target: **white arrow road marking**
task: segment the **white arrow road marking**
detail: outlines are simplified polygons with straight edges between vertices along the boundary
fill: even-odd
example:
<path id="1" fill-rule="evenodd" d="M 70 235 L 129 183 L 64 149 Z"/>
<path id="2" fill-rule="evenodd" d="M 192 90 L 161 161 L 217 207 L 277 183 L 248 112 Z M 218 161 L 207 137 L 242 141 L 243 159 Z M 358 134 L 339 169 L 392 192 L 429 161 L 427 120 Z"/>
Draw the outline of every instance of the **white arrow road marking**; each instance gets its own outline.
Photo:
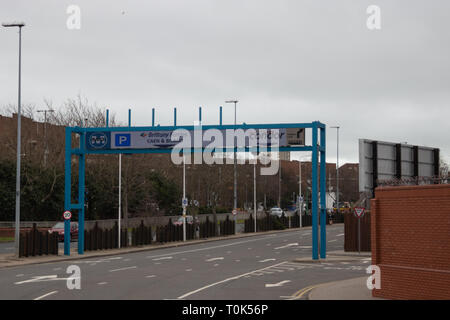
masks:
<path id="1" fill-rule="evenodd" d="M 258 262 L 265 262 L 272 261 L 276 261 L 276 259 L 274 258 L 268 258 L 270 259 L 265 259 Z"/>
<path id="2" fill-rule="evenodd" d="M 259 272 L 265 270 L 283 263 L 283 262 L 278 264 L 261 269 L 256 270 L 246 273 L 232 277 L 225 279 L 224 280 L 209 284 L 202 287 L 193 291 L 187 293 L 177 298 L 179 299 L 183 299 L 194 294 L 220 284 L 239 279 L 239 278 L 246 277 L 255 272 Z"/>
<path id="3" fill-rule="evenodd" d="M 109 270 L 109 272 L 113 272 L 125 270 L 138 268 L 136 267 L 138 266 L 130 266 L 132 267 L 128 267 L 117 269 Z"/>
<path id="4" fill-rule="evenodd" d="M 40 300 L 44 298 L 53 294 L 57 293 L 59 291 L 53 291 L 51 292 L 50 292 L 34 299 L 35 300 Z"/>
<path id="5" fill-rule="evenodd" d="M 167 257 L 164 257 L 152 259 L 152 261 L 165 260 L 174 258 L 171 256 Z"/>
<path id="6" fill-rule="evenodd" d="M 287 244 L 287 245 L 275 248 L 274 249 L 276 250 L 286 248 L 293 246 L 298 246 L 298 243 L 289 243 L 291 244 Z"/>
<path id="7" fill-rule="evenodd" d="M 292 282 L 289 280 L 285 280 L 278 283 L 272 284 L 265 284 L 265 286 L 266 288 L 271 287 L 278 287 L 282 286 L 286 283 Z"/>
<path id="8" fill-rule="evenodd" d="M 218 260 L 222 260 L 225 258 L 223 257 L 218 257 L 216 258 L 211 258 L 206 260 L 206 262 L 209 262 Z"/>

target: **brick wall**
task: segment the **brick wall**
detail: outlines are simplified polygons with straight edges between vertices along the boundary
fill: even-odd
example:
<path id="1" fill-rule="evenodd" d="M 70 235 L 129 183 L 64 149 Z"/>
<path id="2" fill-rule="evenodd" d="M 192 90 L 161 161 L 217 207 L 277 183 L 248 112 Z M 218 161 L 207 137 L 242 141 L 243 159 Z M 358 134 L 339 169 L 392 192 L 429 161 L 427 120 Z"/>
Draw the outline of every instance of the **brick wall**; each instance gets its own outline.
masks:
<path id="1" fill-rule="evenodd" d="M 428 185 L 426 186 L 409 186 L 377 188 L 371 204 L 372 208 L 371 227 L 372 264 L 381 267 L 381 289 L 373 291 L 373 296 L 391 299 L 450 299 L 450 185 Z"/>

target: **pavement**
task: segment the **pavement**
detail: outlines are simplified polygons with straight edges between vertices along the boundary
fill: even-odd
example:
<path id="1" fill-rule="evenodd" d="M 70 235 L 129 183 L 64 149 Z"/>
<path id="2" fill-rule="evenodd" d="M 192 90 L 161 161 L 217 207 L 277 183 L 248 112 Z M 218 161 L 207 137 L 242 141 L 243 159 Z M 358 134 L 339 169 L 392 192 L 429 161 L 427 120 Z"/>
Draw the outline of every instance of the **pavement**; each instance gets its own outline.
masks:
<path id="1" fill-rule="evenodd" d="M 247 235 L 238 237 L 215 238 L 207 241 L 190 241 L 188 245 L 173 244 L 169 245 L 156 245 L 151 248 L 133 248 L 134 251 L 124 251 L 106 250 L 102 252 L 87 253 L 83 257 L 75 255 L 70 257 L 44 257 L 21 259 L 27 262 L 10 260 L 9 266 L 0 268 L 0 299 L 46 300 L 99 299 L 127 299 L 230 300 L 290 300 L 307 299 L 304 289 L 323 284 L 367 276 L 365 270 L 370 263 L 370 256 L 360 256 L 351 258 L 337 255 L 343 247 L 343 224 L 327 225 L 327 245 L 329 253 L 333 252 L 335 258 L 315 263 L 308 262 L 311 258 L 311 228 L 295 229 Z M 81 287 L 75 289 L 69 284 L 77 280 Z M 79 269 L 79 274 L 73 278 L 73 269 Z M 312 293 L 312 289 L 306 292 Z"/>
<path id="2" fill-rule="evenodd" d="M 359 277 L 340 281 L 332 282 L 319 285 L 309 289 L 308 300 L 382 300 L 384 299 L 372 297 L 372 294 L 370 290 L 369 291 L 366 284 L 367 280 L 367 277 Z"/>

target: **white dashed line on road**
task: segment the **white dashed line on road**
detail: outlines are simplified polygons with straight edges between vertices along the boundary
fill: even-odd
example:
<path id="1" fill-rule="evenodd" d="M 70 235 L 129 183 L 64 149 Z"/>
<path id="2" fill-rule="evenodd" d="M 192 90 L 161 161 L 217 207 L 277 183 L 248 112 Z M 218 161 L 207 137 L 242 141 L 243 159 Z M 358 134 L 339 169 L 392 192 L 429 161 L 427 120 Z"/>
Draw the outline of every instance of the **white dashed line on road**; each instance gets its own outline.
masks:
<path id="1" fill-rule="evenodd" d="M 223 257 L 217 257 L 215 258 L 211 258 L 206 260 L 206 262 L 209 262 L 218 260 L 222 260 L 225 258 Z"/>
<path id="2" fill-rule="evenodd" d="M 136 266 L 133 266 L 129 267 L 121 268 L 117 269 L 109 270 L 109 272 L 124 271 L 123 270 L 135 269 L 138 267 Z"/>
<path id="3" fill-rule="evenodd" d="M 278 283 L 272 284 L 265 284 L 266 289 L 267 288 L 274 287 L 278 287 L 282 286 L 286 283 L 292 282 L 289 280 L 285 280 Z"/>
<path id="4" fill-rule="evenodd" d="M 268 258 L 270 259 L 265 259 L 258 262 L 265 262 L 272 261 L 276 261 L 276 259 L 274 258 Z"/>
<path id="5" fill-rule="evenodd" d="M 171 256 L 168 257 L 155 258 L 151 260 L 153 261 L 166 260 L 174 258 Z"/>

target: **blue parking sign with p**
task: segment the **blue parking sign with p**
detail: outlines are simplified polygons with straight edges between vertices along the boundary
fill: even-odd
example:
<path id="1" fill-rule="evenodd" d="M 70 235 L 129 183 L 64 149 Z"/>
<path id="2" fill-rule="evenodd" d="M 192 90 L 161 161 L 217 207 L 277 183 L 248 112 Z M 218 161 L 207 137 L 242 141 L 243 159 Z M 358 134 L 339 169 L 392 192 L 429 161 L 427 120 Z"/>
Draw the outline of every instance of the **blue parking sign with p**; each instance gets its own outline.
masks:
<path id="1" fill-rule="evenodd" d="M 115 143 L 116 147 L 126 147 L 131 145 L 130 133 L 127 134 L 116 134 L 115 137 Z"/>

